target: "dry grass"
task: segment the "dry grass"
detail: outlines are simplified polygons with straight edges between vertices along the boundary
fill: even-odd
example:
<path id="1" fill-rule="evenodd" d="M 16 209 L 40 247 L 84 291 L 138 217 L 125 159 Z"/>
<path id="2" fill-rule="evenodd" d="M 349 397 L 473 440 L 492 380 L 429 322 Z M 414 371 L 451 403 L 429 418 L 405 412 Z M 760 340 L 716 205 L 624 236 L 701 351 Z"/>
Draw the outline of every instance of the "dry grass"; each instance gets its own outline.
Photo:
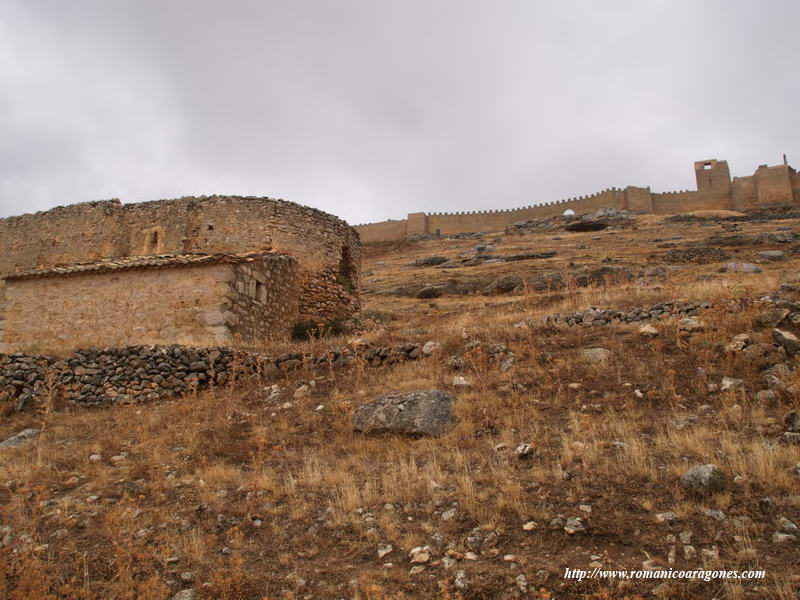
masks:
<path id="1" fill-rule="evenodd" d="M 796 258 L 749 277 L 720 275 L 704 266 L 672 271 L 666 280 L 643 286 L 624 284 L 497 298 L 477 296 L 439 299 L 435 304 L 381 295 L 373 288 L 366 308 L 394 313 L 397 319 L 364 335 L 379 342 L 437 340 L 443 347 L 433 358 L 376 370 L 357 365 L 352 372 L 299 373 L 279 381 L 287 395 L 268 403 L 263 381 L 150 405 L 18 415 L 0 424 L 4 434 L 35 423 L 44 429 L 35 443 L 0 454 L 0 527 L 9 527 L 14 539 L 0 549 L 0 598 L 166 598 L 190 584 L 201 598 L 499 598 L 515 587 L 514 577 L 524 573 L 536 598 L 633 598 L 651 592 L 652 580 L 620 584 L 561 580 L 564 567 L 583 568 L 598 554 L 605 568 L 636 568 L 650 557 L 666 566 L 670 535 L 691 529 L 698 560 L 686 560 L 679 551 L 676 568 L 698 567 L 701 549 L 717 548 L 725 568 L 765 568 L 770 579 L 736 584 L 676 583 L 673 597 L 790 598 L 797 594 L 796 548 L 771 544 L 777 514 L 800 522 L 796 448 L 777 443 L 782 415 L 799 401 L 787 396 L 770 405 L 756 404 L 750 394 L 708 392 L 707 383 L 728 375 L 744 378 L 749 390 L 761 389 L 756 370 L 737 370 L 723 346 L 734 334 L 753 329 L 757 307 L 751 301 L 773 289 L 799 264 Z M 457 397 L 457 425 L 438 439 L 368 438 L 352 433 L 348 420 L 354 407 L 385 391 L 432 387 L 451 390 Z M 687 339 L 679 336 L 674 319 L 656 323 L 660 335 L 651 341 L 638 336 L 635 326 L 614 325 L 603 328 L 516 326 L 547 314 L 587 308 L 645 306 L 671 299 L 720 301 L 742 299 L 738 313 L 715 308 L 702 314 L 709 331 Z M 404 266 L 416 256 L 462 249 L 475 242 L 428 242 L 376 253 L 365 266 L 385 282 L 404 281 L 416 273 Z M 515 352 L 516 365 L 506 374 L 480 354 L 469 356 L 468 389 L 454 388 L 447 356 L 461 353 L 471 339 L 506 344 Z M 705 500 L 686 495 L 677 480 L 688 465 L 713 461 L 739 480 L 730 490 Z M 463 555 L 475 527 L 498 536 L 474 561 L 462 560 L 448 570 L 441 560 L 448 548 Z M 663 229 L 662 223 L 618 235 L 641 243 L 620 248 L 643 263 L 651 250 L 645 243 Z M 419 575 L 409 575 L 408 550 L 425 544 L 433 546 L 435 562 Z M 578 361 L 578 349 L 601 345 L 614 353 L 608 366 L 597 367 Z M 557 516 L 585 518 L 589 531 L 571 537 L 548 523 Z M 593 250 L 576 250 L 584 236 L 563 240 L 557 265 Z M 316 379 L 311 396 L 282 409 L 298 382 Z M 540 248 L 549 237 L 509 240 L 507 250 Z M 535 444 L 534 456 L 520 461 L 513 450 L 522 441 Z M 471 584 L 466 592 L 453 588 L 455 573 L 464 569 Z M 690 240 L 711 232 L 678 225 L 674 231 Z M 654 515 L 669 510 L 680 516 L 675 525 L 657 524 Z M 613 242 L 603 238 L 591 260 L 603 259 Z M 725 511 L 728 520 L 720 524 L 703 513 L 709 508 Z M 316 351 L 343 343 L 335 339 L 305 343 Z M 377 545 L 389 543 L 395 550 L 378 561 Z M 771 497 L 775 507 L 767 514 L 760 508 L 762 498 Z M 684 428 L 677 419 L 690 415 L 698 418 Z M 521 527 L 531 519 L 538 524 L 532 532 Z M 501 557 L 514 553 L 514 568 Z M 180 580 L 189 571 L 193 584 Z"/>

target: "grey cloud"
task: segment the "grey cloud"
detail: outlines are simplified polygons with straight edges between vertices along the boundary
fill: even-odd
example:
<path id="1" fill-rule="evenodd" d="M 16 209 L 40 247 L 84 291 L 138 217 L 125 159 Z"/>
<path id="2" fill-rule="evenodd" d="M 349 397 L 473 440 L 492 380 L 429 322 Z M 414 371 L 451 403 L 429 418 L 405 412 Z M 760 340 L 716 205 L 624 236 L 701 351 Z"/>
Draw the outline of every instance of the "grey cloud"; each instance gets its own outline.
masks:
<path id="1" fill-rule="evenodd" d="M 449 0 L 204 1 L 0 0 L 0 216 L 104 197 L 136 201 L 191 194 L 234 193 L 281 197 L 321 208 L 355 223 L 404 216 L 407 212 L 511 207 L 589 193 L 614 185 L 639 184 L 658 190 L 694 187 L 690 161 L 709 157 L 728 158 L 735 174 L 749 174 L 758 164 L 796 155 L 798 83 L 792 69 L 800 45 L 793 30 L 800 8 L 795 1 L 676 2 L 668 1 L 556 2 Z"/>

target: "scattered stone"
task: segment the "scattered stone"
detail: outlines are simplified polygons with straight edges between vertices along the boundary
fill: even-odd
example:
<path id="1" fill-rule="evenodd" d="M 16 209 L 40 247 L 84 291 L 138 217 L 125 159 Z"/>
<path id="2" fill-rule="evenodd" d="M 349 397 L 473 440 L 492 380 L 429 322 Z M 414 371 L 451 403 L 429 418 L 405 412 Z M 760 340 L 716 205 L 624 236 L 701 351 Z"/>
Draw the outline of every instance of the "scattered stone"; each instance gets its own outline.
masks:
<path id="1" fill-rule="evenodd" d="M 538 524 L 534 521 L 529 521 L 523 524 L 523 530 L 526 531 L 532 531 L 536 529 L 537 525 Z"/>
<path id="2" fill-rule="evenodd" d="M 441 520 L 445 521 L 449 521 L 453 519 L 456 515 L 457 511 L 456 508 L 451 508 L 442 512 L 441 516 Z"/>
<path id="3" fill-rule="evenodd" d="M 670 511 L 656 514 L 655 517 L 656 522 L 661 524 L 666 523 L 670 524 L 675 522 L 679 519 L 676 513 Z"/>
<path id="4" fill-rule="evenodd" d="M 724 376 L 721 381 L 720 390 L 723 391 L 734 390 L 736 391 L 744 389 L 744 384 L 743 380 Z"/>
<path id="5" fill-rule="evenodd" d="M 784 260 L 785 256 L 784 252 L 780 250 L 769 250 L 765 251 L 758 252 L 759 257 L 771 261 L 777 261 Z"/>
<path id="6" fill-rule="evenodd" d="M 772 537 L 772 542 L 779 545 L 789 543 L 796 542 L 798 538 L 794 535 L 779 532 L 775 532 Z"/>
<path id="7" fill-rule="evenodd" d="M 772 330 L 773 340 L 785 349 L 786 353 L 790 356 L 794 356 L 800 349 L 800 339 L 791 332 L 784 331 L 776 328 Z"/>
<path id="8" fill-rule="evenodd" d="M 454 421 L 453 410 L 453 397 L 446 392 L 438 390 L 419 390 L 408 392 L 393 392 L 379 397 L 357 409 L 353 417 L 353 426 L 355 431 L 370 434 L 392 433 L 413 436 L 436 436 L 444 434 L 452 427 Z"/>
<path id="9" fill-rule="evenodd" d="M 790 534 L 796 534 L 800 529 L 797 525 L 785 517 L 779 517 L 778 522 L 779 531 Z"/>
<path id="10" fill-rule="evenodd" d="M 720 268 L 720 272 L 727 273 L 737 273 L 750 274 L 761 273 L 762 269 L 755 264 L 743 262 L 730 262 L 725 264 Z"/>
<path id="11" fill-rule="evenodd" d="M 18 447 L 31 441 L 39 434 L 40 430 L 36 428 L 27 428 L 18 432 L 0 443 L 0 448 L 11 448 Z"/>
<path id="12" fill-rule="evenodd" d="M 428 356 L 432 355 L 435 351 L 439 349 L 440 345 L 439 343 L 432 341 L 428 341 L 423 345 L 421 350 L 424 355 Z"/>
<path id="13" fill-rule="evenodd" d="M 445 263 L 449 260 L 447 257 L 439 256 L 431 256 L 417 259 L 411 264 L 416 267 L 421 267 L 436 266 Z"/>
<path id="14" fill-rule="evenodd" d="M 189 589 L 182 590 L 176 593 L 172 598 L 172 600 L 195 600 L 196 595 L 193 589 L 189 588 Z"/>
<path id="15" fill-rule="evenodd" d="M 580 518 L 572 518 L 567 520 L 565 524 L 563 529 L 567 534 L 572 535 L 576 533 L 580 533 L 585 531 L 586 527 Z"/>
<path id="16" fill-rule="evenodd" d="M 785 308 L 770 308 L 758 313 L 755 318 L 755 323 L 761 327 L 768 327 L 772 328 L 776 327 L 782 323 L 790 313 L 791 311 Z"/>
<path id="17" fill-rule="evenodd" d="M 456 387 L 466 387 L 470 386 L 470 384 L 467 379 L 462 376 L 454 376 L 453 379 L 452 385 Z"/>
<path id="18" fill-rule="evenodd" d="M 293 394 L 293 399 L 300 399 L 305 397 L 309 394 L 310 390 L 310 385 L 304 384 L 297 388 Z"/>
<path id="19" fill-rule="evenodd" d="M 423 564 L 429 562 L 431 557 L 431 550 L 430 546 L 419 546 L 414 548 L 409 552 L 409 556 L 412 564 Z"/>
<path id="20" fill-rule="evenodd" d="M 782 442 L 793 445 L 800 445 L 800 433 L 786 432 L 781 436 Z"/>
<path id="21" fill-rule="evenodd" d="M 719 510 L 713 509 L 707 509 L 704 511 L 704 515 L 718 521 L 724 521 L 726 517 L 724 512 Z"/>
<path id="22" fill-rule="evenodd" d="M 520 443 L 515 449 L 515 453 L 520 459 L 528 457 L 534 453 L 534 446 L 529 443 Z"/>
<path id="23" fill-rule="evenodd" d="M 612 352 L 604 348 L 596 347 L 594 348 L 590 348 L 582 349 L 580 353 L 581 354 L 581 358 L 587 362 L 594 364 L 605 364 L 609 361 L 613 354 Z"/>
<path id="24" fill-rule="evenodd" d="M 496 279 L 484 288 L 483 293 L 487 295 L 509 293 L 520 289 L 523 285 L 523 281 L 519 276 L 513 275 L 504 275 Z"/>
<path id="25" fill-rule="evenodd" d="M 796 411 L 791 411 L 784 416 L 784 423 L 787 432 L 800 433 L 800 414 Z"/>
<path id="26" fill-rule="evenodd" d="M 432 286 L 427 286 L 418 291 L 415 298 L 422 299 L 433 299 L 441 297 L 444 293 L 444 289 L 442 287 Z"/>
<path id="27" fill-rule="evenodd" d="M 756 402 L 760 402 L 765 403 L 773 402 L 778 399 L 778 395 L 772 390 L 762 390 L 756 393 L 755 398 Z"/>
<path id="28" fill-rule="evenodd" d="M 729 253 L 719 248 L 713 247 L 696 247 L 692 248 L 685 248 L 668 250 L 664 256 L 664 261 L 671 264 L 693 263 L 694 264 L 705 264 L 727 260 L 732 257 Z"/>
<path id="29" fill-rule="evenodd" d="M 681 477 L 681 481 L 685 488 L 693 492 L 702 496 L 707 496 L 717 492 L 723 491 L 727 486 L 727 475 L 714 464 L 706 464 L 704 465 L 697 465 L 687 470 Z"/>
<path id="30" fill-rule="evenodd" d="M 678 327 L 679 332 L 687 333 L 688 334 L 697 333 L 705 331 L 707 327 L 705 323 L 699 319 L 694 317 L 689 317 L 679 320 Z"/>
<path id="31" fill-rule="evenodd" d="M 659 332 L 655 327 L 650 324 L 645 324 L 640 326 L 638 332 L 642 335 L 648 337 L 653 337 L 657 336 Z"/>
<path id="32" fill-rule="evenodd" d="M 464 570 L 459 570 L 456 574 L 454 581 L 454 586 L 461 591 L 465 591 L 469 589 L 469 583 Z"/>
<path id="33" fill-rule="evenodd" d="M 393 546 L 390 544 L 383 544 L 378 546 L 377 551 L 377 555 L 379 560 L 383 558 L 387 555 L 393 551 Z"/>

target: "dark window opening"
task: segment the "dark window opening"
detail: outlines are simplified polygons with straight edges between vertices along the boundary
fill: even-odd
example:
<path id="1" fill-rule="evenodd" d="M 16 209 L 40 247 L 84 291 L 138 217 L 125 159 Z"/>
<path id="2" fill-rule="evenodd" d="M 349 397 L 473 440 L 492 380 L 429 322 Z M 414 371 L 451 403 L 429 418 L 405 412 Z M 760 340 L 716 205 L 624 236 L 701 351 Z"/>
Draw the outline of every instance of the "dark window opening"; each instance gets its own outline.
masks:
<path id="1" fill-rule="evenodd" d="M 213 231 L 214 229 L 214 228 L 213 224 L 208 224 L 207 226 L 207 230 L 209 231 Z"/>
<path id="2" fill-rule="evenodd" d="M 261 304 L 266 304 L 267 292 L 265 283 L 257 281 L 256 284 L 255 296 L 258 302 L 263 303 Z"/>
<path id="3" fill-rule="evenodd" d="M 148 251 L 153 252 L 157 251 L 159 244 L 159 234 L 158 230 L 150 230 L 148 237 Z"/>
<path id="4" fill-rule="evenodd" d="M 710 169 L 711 169 L 712 166 L 711 163 L 705 163 L 703 166 L 703 168 L 707 170 Z"/>
<path id="5" fill-rule="evenodd" d="M 356 286 L 355 282 L 357 275 L 357 271 L 351 255 L 350 248 L 347 246 L 343 246 L 341 252 L 337 277 L 338 283 L 345 287 L 348 292 L 354 292 Z"/>

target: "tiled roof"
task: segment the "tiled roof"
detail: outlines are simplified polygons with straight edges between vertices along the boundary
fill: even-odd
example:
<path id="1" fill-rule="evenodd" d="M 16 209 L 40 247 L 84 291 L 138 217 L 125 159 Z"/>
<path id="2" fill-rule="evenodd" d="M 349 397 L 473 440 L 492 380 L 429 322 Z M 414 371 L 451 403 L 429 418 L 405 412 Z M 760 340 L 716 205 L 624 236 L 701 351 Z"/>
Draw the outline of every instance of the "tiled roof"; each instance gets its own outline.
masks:
<path id="1" fill-rule="evenodd" d="M 142 256 L 112 258 L 90 263 L 77 263 L 27 271 L 7 275 L 6 279 L 20 279 L 48 277 L 138 269 L 163 268 L 189 266 L 218 263 L 246 263 L 273 257 L 280 257 L 291 259 L 288 255 L 267 251 L 253 251 L 253 252 L 234 254 L 219 253 L 215 254 L 197 253 L 178 253 Z"/>

